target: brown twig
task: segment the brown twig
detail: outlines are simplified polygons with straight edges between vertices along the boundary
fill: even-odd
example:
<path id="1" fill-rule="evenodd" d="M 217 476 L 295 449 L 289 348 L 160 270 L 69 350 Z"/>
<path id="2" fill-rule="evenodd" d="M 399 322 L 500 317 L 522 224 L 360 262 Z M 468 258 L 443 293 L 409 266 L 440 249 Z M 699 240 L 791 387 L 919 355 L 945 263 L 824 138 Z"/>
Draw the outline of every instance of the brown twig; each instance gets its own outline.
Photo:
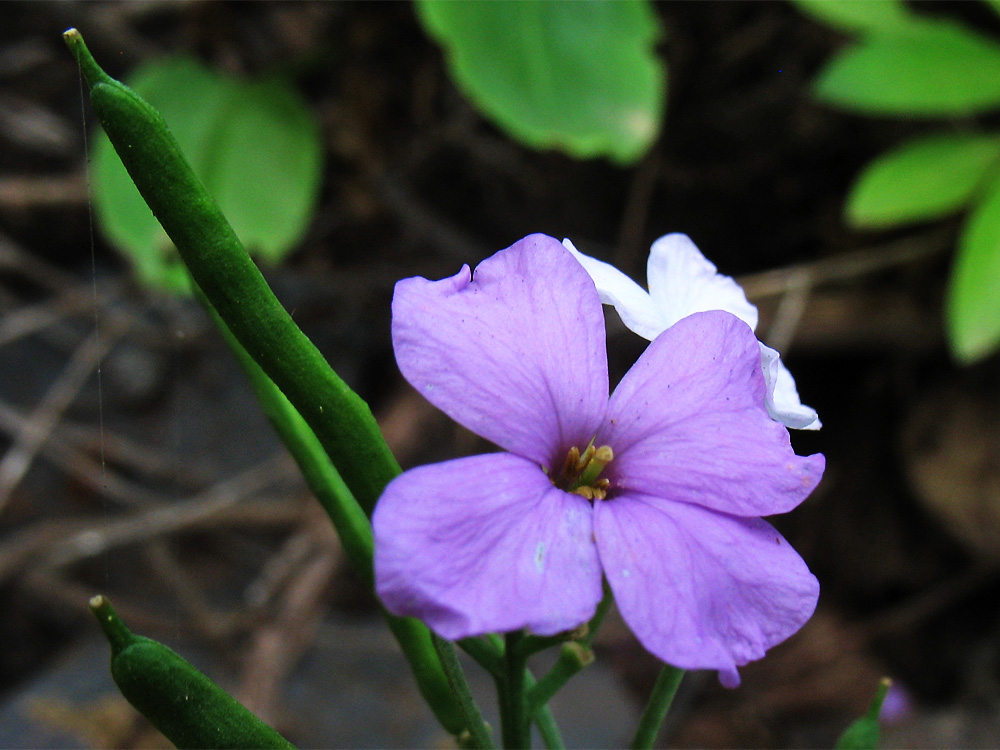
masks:
<path id="1" fill-rule="evenodd" d="M 187 500 L 133 514 L 126 518 L 97 525 L 75 534 L 50 550 L 43 561 L 47 566 L 64 567 L 105 552 L 113 548 L 181 530 L 203 522 L 236 504 L 245 497 L 259 493 L 267 488 L 297 475 L 286 452 L 282 451 L 272 458 L 217 484 L 207 491 Z"/>
<path id="2" fill-rule="evenodd" d="M 100 335 L 95 331 L 77 348 L 61 374 L 29 417 L 24 429 L 0 461 L 0 513 L 8 502 L 11 494 L 28 470 L 37 453 L 80 390 L 118 339 L 126 329 L 117 326 L 109 327 Z"/>

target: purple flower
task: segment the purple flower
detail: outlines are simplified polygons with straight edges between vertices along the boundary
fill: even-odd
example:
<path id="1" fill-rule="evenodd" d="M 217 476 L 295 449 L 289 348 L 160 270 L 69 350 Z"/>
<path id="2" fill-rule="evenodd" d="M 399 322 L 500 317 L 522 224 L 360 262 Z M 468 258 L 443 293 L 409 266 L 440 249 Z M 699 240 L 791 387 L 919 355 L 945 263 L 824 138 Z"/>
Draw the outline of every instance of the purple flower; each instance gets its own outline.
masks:
<path id="1" fill-rule="evenodd" d="M 601 598 L 603 573 L 624 619 L 648 651 L 675 667 L 716 669 L 727 686 L 739 684 L 736 667 L 763 656 L 766 650 L 796 632 L 813 614 L 819 585 L 797 553 L 761 516 L 791 511 L 816 487 L 825 466 L 823 455 L 795 456 L 785 427 L 768 416 L 759 346 L 749 326 L 726 311 L 699 312 L 674 323 L 651 343 L 609 398 L 604 319 L 595 283 L 558 240 L 536 233 L 447 280 L 406 279 L 397 283 L 393 301 L 393 345 L 401 372 L 422 395 L 461 424 L 507 451 L 447 461 L 407 471 L 388 485 L 374 512 L 376 587 L 390 612 L 418 617 L 448 639 L 526 628 L 539 635 L 553 635 L 589 620 Z"/>

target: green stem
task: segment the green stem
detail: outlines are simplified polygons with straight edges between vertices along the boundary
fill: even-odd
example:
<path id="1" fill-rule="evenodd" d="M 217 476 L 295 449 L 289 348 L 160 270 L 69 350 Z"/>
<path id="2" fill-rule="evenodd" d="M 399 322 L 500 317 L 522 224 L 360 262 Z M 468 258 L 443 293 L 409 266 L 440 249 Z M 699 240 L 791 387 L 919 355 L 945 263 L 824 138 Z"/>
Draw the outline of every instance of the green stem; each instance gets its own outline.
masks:
<path id="1" fill-rule="evenodd" d="M 498 682 L 503 681 L 505 672 L 504 641 L 493 633 L 480 638 L 469 638 L 458 641 L 457 644 L 467 653 Z M 548 750 L 560 750 L 565 747 L 560 731 L 550 708 L 546 705 L 541 705 L 534 710 L 533 719 Z M 524 689 L 527 695 L 534 688 L 536 681 L 530 670 L 526 669 Z"/>
<path id="2" fill-rule="evenodd" d="M 297 464 L 311 490 L 326 512 L 337 531 L 346 553 L 358 573 L 371 590 L 374 586 L 373 569 L 373 536 L 370 522 L 309 426 L 294 407 L 263 370 L 248 354 L 198 287 L 194 285 L 195 294 L 215 324 L 232 354 L 245 373 L 264 413 Z"/>
<path id="3" fill-rule="evenodd" d="M 578 672 L 591 663 L 594 658 L 590 646 L 614 598 L 606 582 L 604 582 L 604 595 L 596 610 L 595 614 L 587 624 L 586 633 L 581 639 L 564 642 L 557 663 L 529 690 L 527 697 L 529 710 L 536 713 Z M 520 645 L 519 649 L 526 650 L 526 646 Z"/>
<path id="4" fill-rule="evenodd" d="M 78 31 L 70 28 L 63 37 L 79 63 L 90 88 L 92 106 L 136 186 L 179 251 L 197 285 L 244 354 L 261 372 L 255 388 L 264 393 L 276 425 L 342 536 L 346 549 L 366 580 L 371 580 L 370 526 L 360 517 L 370 513 L 386 484 L 401 471 L 380 432 L 368 406 L 336 374 L 279 303 L 219 209 L 191 169 L 161 116 L 127 87 L 106 75 L 93 59 Z M 443 727 L 458 735 L 465 725 L 425 626 L 412 619 L 387 616 L 390 627 L 408 658 L 422 692 Z"/>
<path id="5" fill-rule="evenodd" d="M 490 641 L 482 638 L 471 637 L 457 641 L 457 645 L 461 648 L 495 679 L 502 678 L 504 667 L 503 651 Z"/>
<path id="6" fill-rule="evenodd" d="M 523 637 L 523 632 L 517 631 L 506 634 L 505 662 L 506 667 L 503 679 L 497 683 L 500 690 L 501 729 L 504 748 L 511 750 L 530 747 L 530 719 L 525 688 L 526 678 L 526 658 L 518 653 L 517 644 Z"/>
<path id="7" fill-rule="evenodd" d="M 486 750 L 492 750 L 494 744 L 487 724 L 482 717 L 481 712 L 473 697 L 455 650 L 453 644 L 432 633 L 431 638 L 453 692 L 457 697 L 464 716 L 468 734 L 466 746 Z"/>
<path id="8" fill-rule="evenodd" d="M 78 61 L 89 85 L 92 107 L 133 181 L 181 255 L 193 278 L 239 342 L 305 419 L 364 510 L 370 514 L 385 485 L 401 471 L 382 436 L 367 404 L 336 375 L 324 358 L 279 303 L 221 211 L 192 170 L 161 116 L 132 90 L 106 75 L 92 58 L 79 32 L 71 28 L 63 37 Z"/>
<path id="9" fill-rule="evenodd" d="M 678 689 L 685 671 L 665 664 L 655 683 L 647 705 L 644 710 L 630 747 L 634 750 L 651 749 Z"/>
<path id="10" fill-rule="evenodd" d="M 562 750 L 565 746 L 562 736 L 551 710 L 548 705 L 541 705 L 534 710 L 533 715 L 534 722 L 538 728 L 543 741 L 548 750 Z M 526 671 L 525 688 L 526 694 L 537 683 L 530 671 Z"/>
<path id="11" fill-rule="evenodd" d="M 568 642 L 563 644 L 557 662 L 537 682 L 529 691 L 527 698 L 530 709 L 536 712 L 550 700 L 571 678 L 594 660 L 593 652 L 586 646 L 577 642 Z"/>
<path id="12" fill-rule="evenodd" d="M 249 355 L 195 284 L 196 293 L 235 358 L 246 374 L 264 412 L 301 470 L 308 485 L 332 521 L 347 555 L 370 590 L 374 590 L 373 557 L 373 536 L 370 522 L 332 463 L 309 426 L 294 407 L 263 370 Z M 419 690 L 442 725 L 457 736 L 465 726 L 460 708 L 430 640 L 430 632 L 423 624 L 413 619 L 393 616 L 383 609 L 383 613 L 415 675 Z"/>

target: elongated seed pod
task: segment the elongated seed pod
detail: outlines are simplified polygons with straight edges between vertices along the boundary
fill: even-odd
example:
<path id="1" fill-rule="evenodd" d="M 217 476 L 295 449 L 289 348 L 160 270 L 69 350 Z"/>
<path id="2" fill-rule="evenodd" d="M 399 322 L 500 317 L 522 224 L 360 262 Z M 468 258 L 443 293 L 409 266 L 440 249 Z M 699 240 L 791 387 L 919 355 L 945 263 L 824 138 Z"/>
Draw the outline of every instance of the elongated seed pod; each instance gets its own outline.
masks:
<path id="1" fill-rule="evenodd" d="M 158 112 L 130 88 L 107 75 L 94 61 L 77 29 L 65 31 L 64 40 L 76 56 L 90 89 L 91 106 L 140 193 L 178 250 L 198 286 L 243 347 L 288 398 L 315 433 L 362 508 L 370 514 L 385 485 L 401 472 L 386 444 L 367 404 L 341 380 L 280 304 L 217 205 L 192 170 L 167 125 Z"/>
<path id="2" fill-rule="evenodd" d="M 369 515 L 386 484 L 400 473 L 399 466 L 385 442 L 368 405 L 342 381 L 277 300 L 226 219 L 191 168 L 161 115 L 134 91 L 106 74 L 92 57 L 78 30 L 69 28 L 62 37 L 75 56 L 90 88 L 91 104 L 136 187 L 180 253 L 200 290 L 241 346 L 305 420 L 364 512 Z M 454 735 L 466 728 L 460 707 L 451 691 L 425 625 L 411 618 L 388 617 L 388 623 L 412 669 L 419 689 L 442 726 Z M 344 508 L 345 517 L 355 517 L 354 508 Z"/>
<path id="3" fill-rule="evenodd" d="M 155 640 L 133 634 L 118 617 L 109 600 L 103 596 L 96 596 L 90 602 L 90 607 L 100 623 L 111 645 L 111 670 L 113 678 L 123 696 L 165 736 L 179 748 L 293 748 L 283 736 L 259 719 L 209 678 L 171 649 Z"/>
<path id="4" fill-rule="evenodd" d="M 401 472 L 366 403 L 341 380 L 276 299 L 219 208 L 193 172 L 161 115 L 128 87 L 107 75 L 93 59 L 77 29 L 68 29 L 62 37 L 78 61 L 89 88 L 92 106 L 139 192 L 177 248 L 200 290 L 244 349 L 308 424 L 364 513 L 370 515 L 383 488 Z M 443 727 L 456 736 L 466 728 L 460 707 L 451 691 L 425 625 L 413 619 L 388 617 L 388 622 L 415 675 L 419 689 Z"/>

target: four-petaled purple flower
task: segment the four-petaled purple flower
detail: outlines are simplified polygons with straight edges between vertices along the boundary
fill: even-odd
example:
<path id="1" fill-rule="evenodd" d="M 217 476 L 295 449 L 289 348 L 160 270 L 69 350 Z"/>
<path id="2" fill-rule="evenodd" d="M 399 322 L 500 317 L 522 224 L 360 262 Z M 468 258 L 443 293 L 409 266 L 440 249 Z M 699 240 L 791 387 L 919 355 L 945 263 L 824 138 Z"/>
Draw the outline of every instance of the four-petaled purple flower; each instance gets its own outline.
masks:
<path id="1" fill-rule="evenodd" d="M 550 636 L 587 622 L 601 599 L 604 574 L 623 618 L 650 653 L 679 668 L 718 670 L 724 685 L 739 684 L 737 669 L 797 631 L 812 616 L 819 585 L 797 553 L 761 516 L 787 512 L 804 500 L 819 482 L 825 465 L 822 455 L 799 457 L 791 450 L 787 429 L 767 415 L 759 344 L 747 324 L 726 311 L 700 312 L 676 322 L 651 343 L 610 397 L 603 311 L 593 280 L 556 239 L 534 234 L 482 262 L 472 275 L 467 265 L 455 276 L 438 281 L 410 277 L 397 283 L 392 306 L 393 346 L 401 372 L 417 390 L 456 421 L 507 451 L 452 460 L 407 471 L 388 485 L 374 512 L 376 591 L 391 613 L 416 616 L 448 639 L 524 629 Z"/>

